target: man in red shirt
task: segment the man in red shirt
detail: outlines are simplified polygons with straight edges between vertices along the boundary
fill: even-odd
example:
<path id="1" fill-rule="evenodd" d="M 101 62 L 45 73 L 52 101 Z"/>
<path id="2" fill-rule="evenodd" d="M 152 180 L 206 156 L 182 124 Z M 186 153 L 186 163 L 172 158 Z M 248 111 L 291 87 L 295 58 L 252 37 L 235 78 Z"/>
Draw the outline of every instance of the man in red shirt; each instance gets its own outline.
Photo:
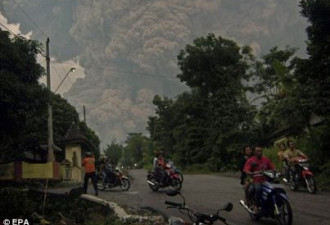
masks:
<path id="1" fill-rule="evenodd" d="M 97 180 L 95 166 L 95 159 L 90 152 L 86 152 L 85 157 L 82 162 L 82 165 L 85 169 L 84 182 L 83 186 L 84 190 L 84 193 L 87 193 L 88 183 L 89 179 L 93 180 L 92 181 L 95 192 L 95 195 L 98 196 Z"/>
<path id="2" fill-rule="evenodd" d="M 258 146 L 257 145 L 254 149 L 254 156 L 250 157 L 245 164 L 244 168 L 244 172 L 249 176 L 253 176 L 253 182 L 249 187 L 248 196 L 250 197 L 254 190 L 254 195 L 256 200 L 258 201 L 259 191 L 260 193 L 261 188 L 261 184 L 266 181 L 267 181 L 267 178 L 261 174 L 259 172 L 263 170 L 275 170 L 275 167 L 273 163 L 267 157 L 263 156 L 263 152 L 262 147 Z M 249 201 L 248 204 L 249 206 Z"/>

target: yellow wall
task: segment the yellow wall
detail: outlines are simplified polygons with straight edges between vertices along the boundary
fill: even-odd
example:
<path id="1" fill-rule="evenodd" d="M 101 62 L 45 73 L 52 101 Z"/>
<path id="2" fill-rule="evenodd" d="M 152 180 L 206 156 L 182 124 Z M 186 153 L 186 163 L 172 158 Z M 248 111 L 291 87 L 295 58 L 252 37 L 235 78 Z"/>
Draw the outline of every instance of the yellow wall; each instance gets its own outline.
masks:
<path id="1" fill-rule="evenodd" d="M 82 182 L 82 178 L 83 174 L 82 169 L 82 160 L 81 155 L 82 155 L 81 151 L 81 147 L 80 144 L 70 144 L 65 146 L 65 158 L 69 161 L 71 162 L 71 166 L 73 166 L 71 170 L 71 179 L 76 182 Z M 75 168 L 73 165 L 73 157 L 75 151 L 76 153 L 76 159 L 77 165 Z"/>
<path id="2" fill-rule="evenodd" d="M 84 175 L 83 171 L 79 168 L 75 167 L 73 167 L 71 171 L 71 175 L 72 175 L 71 179 L 74 181 L 79 183 L 83 181 L 83 180 L 82 176 Z"/>
<path id="3" fill-rule="evenodd" d="M 66 145 L 65 148 L 65 158 L 72 163 L 71 164 L 72 166 L 73 160 L 72 162 L 73 158 L 74 152 L 76 152 L 77 164 L 77 165 L 80 169 L 82 165 L 81 162 L 82 161 L 81 154 L 81 148 L 79 144 L 69 144 L 71 145 Z"/>
<path id="4" fill-rule="evenodd" d="M 14 171 L 15 171 L 14 167 L 14 163 L 9 163 L 7 164 L 0 164 L 0 180 L 10 180 L 14 179 Z"/>
<path id="5" fill-rule="evenodd" d="M 40 164 L 32 164 L 24 162 L 22 162 L 22 178 L 25 179 L 49 179 L 53 178 L 54 171 L 53 170 L 53 162 L 44 163 Z"/>

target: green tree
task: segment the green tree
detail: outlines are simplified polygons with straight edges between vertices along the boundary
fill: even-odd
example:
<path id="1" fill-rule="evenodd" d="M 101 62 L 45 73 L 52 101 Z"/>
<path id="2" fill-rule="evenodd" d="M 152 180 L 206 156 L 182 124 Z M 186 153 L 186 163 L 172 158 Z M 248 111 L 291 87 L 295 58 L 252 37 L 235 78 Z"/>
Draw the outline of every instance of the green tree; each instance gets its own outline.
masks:
<path id="1" fill-rule="evenodd" d="M 35 41 L 26 39 L 20 36 L 10 37 L 8 32 L 0 30 L 0 116 L 0 153 L 2 161 L 8 161 L 22 158 L 24 152 L 39 148 L 41 144 L 47 143 L 48 134 L 47 123 L 48 114 L 47 105 L 50 101 L 53 107 L 53 128 L 55 141 L 64 136 L 66 132 L 73 123 L 78 123 L 83 135 L 98 149 L 100 141 L 95 132 L 88 127 L 85 123 L 79 121 L 78 114 L 74 107 L 59 95 L 53 93 L 49 93 L 48 89 L 39 83 L 39 78 L 45 74 L 43 67 L 37 63 L 36 57 L 42 50 L 42 45 Z"/>
<path id="2" fill-rule="evenodd" d="M 36 61 L 37 54 L 41 52 L 42 48 L 38 42 L 26 39 L 22 37 L 18 36 L 11 39 L 8 32 L 0 30 L 0 42 L 1 44 L 0 51 L 0 121 L 1 125 L 0 130 L 0 149 L 1 155 L 9 160 L 22 156 L 23 152 L 28 148 L 35 146 L 39 139 L 31 137 L 29 125 L 33 125 L 31 121 L 36 117 L 43 114 L 47 111 L 48 91 L 39 85 L 38 80 L 44 73 L 43 69 Z"/>
<path id="3" fill-rule="evenodd" d="M 163 99 L 157 96 L 153 99 L 156 106 L 156 116 L 149 120 L 148 129 L 151 134 L 151 138 L 160 146 L 167 150 L 183 165 L 191 165 L 197 163 L 203 164 L 206 163 L 218 165 L 212 169 L 218 169 L 228 162 L 231 154 L 227 149 L 231 140 L 245 129 L 253 118 L 253 112 L 246 98 L 246 87 L 243 82 L 251 76 L 249 69 L 251 64 L 254 60 L 249 47 L 240 47 L 234 42 L 221 37 L 217 37 L 213 34 L 209 34 L 208 36 L 195 39 L 192 45 L 187 45 L 184 50 L 181 50 L 178 56 L 178 62 L 181 72 L 178 77 L 181 81 L 186 83 L 191 89 L 190 92 L 186 92 L 180 95 L 174 100 L 169 99 L 165 97 Z"/>
<path id="4" fill-rule="evenodd" d="M 117 143 L 116 140 L 112 140 L 110 145 L 107 145 L 106 150 L 105 148 L 104 153 L 106 157 L 111 159 L 115 166 L 116 165 L 117 165 L 122 157 L 123 147 L 123 146 Z"/>
<path id="5" fill-rule="evenodd" d="M 94 153 L 97 159 L 98 158 L 100 157 L 100 150 L 99 148 L 100 144 L 100 140 L 95 131 L 88 127 L 86 123 L 82 121 L 79 121 L 78 124 L 79 127 L 82 135 L 86 137 L 91 143 L 94 147 L 95 151 Z"/>
<path id="6" fill-rule="evenodd" d="M 256 71 L 260 82 L 256 86 L 258 91 L 261 92 L 261 99 L 260 96 L 261 106 L 258 115 L 258 119 L 264 128 L 265 135 L 268 136 L 276 130 L 289 128 L 296 134 L 300 133 L 302 129 L 308 125 L 310 115 L 304 108 L 299 97 L 299 84 L 296 78 L 295 72 L 297 69 L 297 62 L 299 59 L 295 57 L 296 49 L 288 47 L 285 49 L 281 50 L 274 46 L 267 54 L 262 57 L 262 61 L 258 61 Z"/>
<path id="7" fill-rule="evenodd" d="M 330 63 L 329 59 L 330 53 L 330 4 L 328 0 L 301 0 L 300 3 L 302 15 L 307 18 L 307 19 L 310 24 L 306 29 L 308 37 L 307 47 L 308 59 L 301 60 L 296 75 L 300 85 L 300 97 L 303 101 L 300 103 L 305 105 L 306 110 L 312 111 L 324 117 L 328 117 L 330 112 Z"/>

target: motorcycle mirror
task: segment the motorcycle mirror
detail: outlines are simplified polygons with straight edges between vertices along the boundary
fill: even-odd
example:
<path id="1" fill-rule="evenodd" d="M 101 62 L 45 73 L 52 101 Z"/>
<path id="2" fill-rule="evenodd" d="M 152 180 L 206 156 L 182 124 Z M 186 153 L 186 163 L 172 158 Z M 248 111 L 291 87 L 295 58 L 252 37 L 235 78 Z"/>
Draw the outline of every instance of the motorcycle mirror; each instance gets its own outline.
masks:
<path id="1" fill-rule="evenodd" d="M 166 190 L 166 192 L 165 193 L 169 196 L 175 196 L 179 194 L 180 194 L 180 192 L 176 190 Z"/>

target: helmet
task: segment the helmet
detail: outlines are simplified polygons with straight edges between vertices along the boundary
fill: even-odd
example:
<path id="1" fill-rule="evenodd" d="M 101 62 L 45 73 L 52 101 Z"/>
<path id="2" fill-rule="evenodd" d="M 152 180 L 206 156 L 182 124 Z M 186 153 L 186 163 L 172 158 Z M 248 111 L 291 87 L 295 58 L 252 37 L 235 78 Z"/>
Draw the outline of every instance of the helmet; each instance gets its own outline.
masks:
<path id="1" fill-rule="evenodd" d="M 87 152 L 86 151 L 85 156 L 92 156 L 92 153 L 91 152 Z"/>

